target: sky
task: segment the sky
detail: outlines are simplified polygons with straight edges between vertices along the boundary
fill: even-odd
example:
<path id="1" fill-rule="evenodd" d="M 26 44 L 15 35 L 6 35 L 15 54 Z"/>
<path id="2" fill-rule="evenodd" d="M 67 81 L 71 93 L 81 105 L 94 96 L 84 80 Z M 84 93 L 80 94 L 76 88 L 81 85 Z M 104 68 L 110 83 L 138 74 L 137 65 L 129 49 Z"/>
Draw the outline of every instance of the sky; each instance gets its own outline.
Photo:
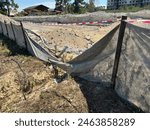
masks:
<path id="1" fill-rule="evenodd" d="M 20 11 L 25 8 L 31 6 L 41 4 L 45 5 L 50 8 L 53 9 L 55 6 L 55 0 L 13 0 L 19 5 L 19 9 L 18 10 Z M 107 1 L 108 0 L 95 0 L 96 7 L 97 6 L 102 5 L 106 5 Z M 86 2 L 89 0 L 85 0 Z"/>

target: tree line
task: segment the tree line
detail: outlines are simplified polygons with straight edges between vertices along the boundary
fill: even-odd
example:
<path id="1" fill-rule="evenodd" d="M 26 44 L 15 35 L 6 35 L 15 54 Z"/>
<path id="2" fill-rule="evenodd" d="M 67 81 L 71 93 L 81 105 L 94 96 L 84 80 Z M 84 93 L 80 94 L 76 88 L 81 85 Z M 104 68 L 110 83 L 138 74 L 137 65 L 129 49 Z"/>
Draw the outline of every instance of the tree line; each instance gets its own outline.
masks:
<path id="1" fill-rule="evenodd" d="M 74 0 L 73 2 L 70 0 L 55 0 L 56 3 L 55 10 L 62 11 L 64 11 L 66 13 L 78 13 L 91 12 L 95 11 L 95 7 L 94 2 L 96 0 L 89 0 L 88 4 L 87 2 L 84 1 L 86 0 Z"/>
<path id="2" fill-rule="evenodd" d="M 94 4 L 94 1 L 96 0 L 89 0 L 89 2 L 85 2 L 85 0 L 72 0 L 74 1 L 70 0 L 55 0 L 56 4 L 55 5 L 55 10 L 60 11 L 62 11 L 66 13 L 78 13 L 93 12 L 97 9 L 96 8 Z M 16 4 L 14 0 L 2 0 L 4 1 L 0 1 L 0 13 L 9 15 L 10 14 L 10 10 L 17 10 L 18 6 L 19 8 L 18 4 Z"/>

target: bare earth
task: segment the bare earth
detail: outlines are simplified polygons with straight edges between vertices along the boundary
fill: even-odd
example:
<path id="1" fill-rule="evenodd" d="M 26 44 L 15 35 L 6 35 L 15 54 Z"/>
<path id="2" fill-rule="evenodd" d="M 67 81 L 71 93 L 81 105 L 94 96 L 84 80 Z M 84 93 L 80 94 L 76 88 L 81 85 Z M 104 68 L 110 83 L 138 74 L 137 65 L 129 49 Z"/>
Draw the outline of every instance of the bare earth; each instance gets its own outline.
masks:
<path id="1" fill-rule="evenodd" d="M 50 65 L 45 64 L 41 61 L 29 55 L 26 51 L 18 49 L 19 47 L 17 46 L 11 41 L 4 39 L 0 36 L 0 112 L 88 112 L 88 108 L 87 105 L 86 100 L 79 88 L 79 86 L 74 80 L 70 78 L 64 81 L 59 84 L 56 83 L 54 79 L 53 70 L 49 68 Z"/>
<path id="2" fill-rule="evenodd" d="M 119 23 L 115 23 L 109 26 L 101 27 L 103 26 L 91 26 L 69 25 L 57 26 L 37 24 L 29 23 L 24 23 L 24 26 L 29 29 L 30 29 L 35 32 L 41 36 L 46 39 L 49 44 L 56 45 L 61 48 L 65 47 L 63 46 L 68 46 L 68 47 L 73 49 L 76 50 L 84 50 L 88 48 L 92 45 L 98 41 L 104 36 L 118 24 Z"/>

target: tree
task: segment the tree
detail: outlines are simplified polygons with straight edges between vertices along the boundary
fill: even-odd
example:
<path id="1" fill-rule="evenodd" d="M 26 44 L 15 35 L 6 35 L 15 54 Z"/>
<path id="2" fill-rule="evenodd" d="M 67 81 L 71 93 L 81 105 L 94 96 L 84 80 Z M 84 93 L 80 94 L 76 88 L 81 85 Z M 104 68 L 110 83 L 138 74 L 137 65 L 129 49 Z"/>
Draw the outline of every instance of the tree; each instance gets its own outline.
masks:
<path id="1" fill-rule="evenodd" d="M 19 8 L 18 4 L 15 3 L 14 0 L 11 0 L 11 7 L 16 10 Z"/>
<path id="2" fill-rule="evenodd" d="M 7 12 L 8 17 L 10 14 L 10 7 L 9 9 L 10 4 L 9 0 L 6 0 Z"/>
<path id="3" fill-rule="evenodd" d="M 65 10 L 66 13 L 70 11 L 68 10 L 69 8 L 69 2 L 72 0 L 63 0 L 63 6 Z"/>
<path id="4" fill-rule="evenodd" d="M 56 1 L 56 5 L 55 10 L 64 11 L 67 13 L 83 13 L 88 11 L 91 12 L 95 11 L 95 6 L 94 4 L 95 0 L 89 0 L 89 3 L 86 3 L 85 0 L 75 0 L 71 3 L 72 0 L 54 0 Z"/>
<path id="5" fill-rule="evenodd" d="M 67 8 L 69 4 L 69 2 L 72 0 L 55 0 L 56 4 L 55 6 L 55 10 L 63 11 L 67 12 Z"/>
<path id="6" fill-rule="evenodd" d="M 15 10 L 13 9 L 18 10 L 16 9 L 20 7 L 13 1 L 15 0 L 5 0 L 5 2 L 0 2 L 0 9 L 1 9 L 3 14 L 7 14 L 9 17 L 10 13 L 10 9 Z"/>
<path id="7" fill-rule="evenodd" d="M 62 0 L 55 0 L 56 2 L 55 6 L 55 10 L 63 11 Z"/>
<path id="8" fill-rule="evenodd" d="M 8 8 L 7 4 L 8 6 L 8 0 L 4 1 L 0 1 L 0 13 L 7 15 L 5 14 L 7 14 L 7 10 L 6 5 Z"/>
<path id="9" fill-rule="evenodd" d="M 96 11 L 95 10 L 95 5 L 94 4 L 95 0 L 89 0 L 89 5 L 88 3 L 86 9 L 87 7 L 87 11 L 92 12 Z"/>
<path id="10" fill-rule="evenodd" d="M 74 13 L 80 13 L 81 12 L 81 8 L 84 4 L 85 6 L 85 4 L 84 0 L 74 0 L 73 7 L 74 5 Z"/>
<path id="11" fill-rule="evenodd" d="M 4 2 L 0 2 L 0 10 L 4 10 L 5 6 Z"/>

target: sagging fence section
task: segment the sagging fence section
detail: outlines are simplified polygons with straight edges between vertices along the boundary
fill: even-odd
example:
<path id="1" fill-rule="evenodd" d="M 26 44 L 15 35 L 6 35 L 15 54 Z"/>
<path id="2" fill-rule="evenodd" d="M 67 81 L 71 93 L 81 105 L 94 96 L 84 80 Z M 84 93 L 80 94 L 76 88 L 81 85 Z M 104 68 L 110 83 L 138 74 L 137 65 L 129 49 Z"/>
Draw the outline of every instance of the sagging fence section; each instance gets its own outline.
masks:
<path id="1" fill-rule="evenodd" d="M 120 96 L 136 105 L 146 112 L 150 112 L 150 43 L 150 24 L 145 25 L 141 24 L 137 26 L 131 24 L 126 21 L 126 17 L 125 16 L 120 25 L 120 32 L 119 29 L 119 25 L 112 29 L 109 33 L 96 43 L 92 47 L 88 49 L 80 55 L 70 61 L 66 63 L 62 62 L 49 51 L 47 51 L 46 47 L 44 42 L 40 44 L 33 40 L 29 35 L 30 30 L 24 29 L 22 24 L 18 24 L 18 25 L 1 21 L 0 26 L 0 33 L 13 40 L 21 47 L 25 48 L 33 55 L 44 61 L 51 63 L 56 65 L 70 74 L 78 76 L 90 81 L 99 82 L 106 87 L 113 85 L 114 88 Z"/>
<path id="2" fill-rule="evenodd" d="M 14 41 L 21 47 L 19 48 L 24 48 L 28 50 L 29 52 L 30 53 L 40 59 L 48 62 L 48 60 L 49 58 L 54 60 L 58 60 L 57 59 L 54 55 L 50 54 L 50 52 L 47 52 L 45 48 L 41 46 L 35 41 L 30 37 L 28 35 L 28 30 L 24 28 L 22 22 L 19 23 L 17 22 L 14 23 L 10 22 L 9 23 L 5 21 L 0 21 L 0 33 L 5 36 Z"/>

